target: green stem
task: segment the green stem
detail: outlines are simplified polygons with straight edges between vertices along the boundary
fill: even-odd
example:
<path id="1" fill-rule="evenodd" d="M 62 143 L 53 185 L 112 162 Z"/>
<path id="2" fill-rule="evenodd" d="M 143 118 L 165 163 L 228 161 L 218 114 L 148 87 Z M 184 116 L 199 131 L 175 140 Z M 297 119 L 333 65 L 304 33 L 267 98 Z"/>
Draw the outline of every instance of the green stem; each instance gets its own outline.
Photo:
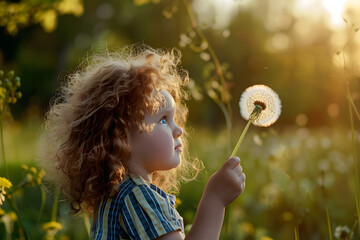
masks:
<path id="1" fill-rule="evenodd" d="M 349 102 L 350 106 L 351 107 L 352 107 L 359 121 L 360 121 L 360 115 L 351 97 L 350 91 L 348 85 L 346 84 L 345 83 L 346 87 L 346 97 Z"/>
<path id="2" fill-rule="evenodd" d="M 17 208 L 14 203 L 12 199 L 12 195 L 10 198 L 7 194 L 6 196 L 7 200 L 6 202 L 8 202 L 10 206 L 10 208 L 14 211 L 17 216 L 17 218 L 19 222 L 20 228 L 23 230 L 25 239 L 28 240 L 30 240 L 30 238 L 26 231 L 25 226 L 24 228 L 23 222 L 17 209 Z"/>
<path id="3" fill-rule="evenodd" d="M 3 161 L 4 169 L 5 173 L 5 177 L 9 179 L 9 175 L 7 166 L 6 162 L 5 153 L 4 141 L 3 134 L 3 111 L 1 111 L 0 114 L 0 129 L 1 145 L 1 149 Z M 1 108 L 2 109 L 4 109 L 2 105 Z"/>
<path id="4" fill-rule="evenodd" d="M 33 234 L 34 237 L 35 232 L 37 229 L 39 225 L 42 215 L 43 211 L 45 206 L 46 196 L 44 189 L 43 189 L 40 184 L 41 198 L 41 202 L 38 218 L 36 222 L 35 228 Z"/>
<path id="5" fill-rule="evenodd" d="M 330 240 L 334 239 L 332 237 L 332 232 L 331 228 L 330 217 L 328 209 L 328 206 L 326 205 L 327 222 L 328 226 L 329 236 L 329 238 Z"/>
<path id="6" fill-rule="evenodd" d="M 56 221 L 57 212 L 58 204 L 59 189 L 57 187 L 56 189 L 54 199 L 54 201 L 52 209 L 51 221 Z"/>
<path id="7" fill-rule="evenodd" d="M 260 105 L 255 105 L 255 107 L 249 118 L 248 122 L 241 135 L 230 157 L 234 157 L 237 152 L 240 145 L 243 139 L 244 138 L 247 131 L 253 121 L 254 120 L 258 117 L 261 112 L 262 108 Z"/>
<path id="8" fill-rule="evenodd" d="M 259 105 L 256 105 L 251 115 L 250 116 L 246 126 L 245 127 L 234 149 L 230 157 L 234 157 L 236 154 L 247 132 L 247 131 L 254 119 L 256 119 L 259 115 L 262 109 L 263 108 Z M 229 220 L 231 211 L 230 207 L 229 205 L 225 210 L 224 228 L 225 232 L 225 238 L 223 239 L 228 239 L 228 234 L 230 226 Z"/>
<path id="9" fill-rule="evenodd" d="M 299 240 L 299 236 L 298 225 L 296 225 L 294 230 L 295 232 L 295 240 Z"/>
<path id="10" fill-rule="evenodd" d="M 227 147 L 227 153 L 229 156 L 231 149 L 230 151 L 231 145 L 231 124 L 232 126 L 231 119 L 229 113 L 224 105 L 221 101 L 215 101 L 222 111 L 224 115 L 226 122 L 227 129 L 227 133 L 229 141 L 229 143 Z"/>
<path id="11" fill-rule="evenodd" d="M 247 124 L 242 133 L 232 153 L 230 157 L 234 157 L 237 152 L 240 145 L 245 136 L 246 133 L 252 122 L 252 119 L 250 119 L 247 123 Z"/>
<path id="12" fill-rule="evenodd" d="M 359 204 L 360 193 L 359 178 L 358 174 L 357 157 L 356 145 L 355 138 L 354 125 L 352 107 L 350 101 L 348 101 L 349 107 L 350 119 L 352 134 L 352 142 L 353 156 L 355 172 L 355 198 L 357 213 L 359 223 L 360 221 L 360 202 Z M 348 100 L 350 97 L 350 93 L 351 92 L 347 91 L 348 96 Z M 360 224 L 359 226 L 359 235 L 360 233 Z"/>
<path id="13" fill-rule="evenodd" d="M 91 228 L 90 224 L 91 226 L 90 222 L 89 217 L 90 216 L 86 215 L 84 217 L 84 224 L 88 234 L 89 239 L 90 237 L 90 229 Z"/>

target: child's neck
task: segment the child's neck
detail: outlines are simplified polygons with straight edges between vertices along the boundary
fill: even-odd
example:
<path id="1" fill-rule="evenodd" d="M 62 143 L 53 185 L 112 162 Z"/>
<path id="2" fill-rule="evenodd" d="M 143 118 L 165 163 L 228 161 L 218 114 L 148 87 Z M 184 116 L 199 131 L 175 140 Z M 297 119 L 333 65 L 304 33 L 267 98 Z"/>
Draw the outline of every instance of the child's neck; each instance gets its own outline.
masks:
<path id="1" fill-rule="evenodd" d="M 145 180 L 151 183 L 152 181 L 152 174 L 147 171 L 144 169 L 134 168 L 136 169 L 132 168 L 130 172 L 131 173 L 135 175 L 139 175 L 140 176 Z"/>

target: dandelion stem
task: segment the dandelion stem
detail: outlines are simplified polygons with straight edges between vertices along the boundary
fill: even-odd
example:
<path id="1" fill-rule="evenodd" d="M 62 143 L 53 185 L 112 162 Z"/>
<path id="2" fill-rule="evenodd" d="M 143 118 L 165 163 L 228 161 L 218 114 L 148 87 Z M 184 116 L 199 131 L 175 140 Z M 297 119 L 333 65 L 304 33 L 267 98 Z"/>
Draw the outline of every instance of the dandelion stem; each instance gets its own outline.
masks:
<path id="1" fill-rule="evenodd" d="M 254 119 L 256 119 L 259 115 L 262 109 L 263 108 L 259 105 L 256 105 L 252 113 L 249 118 L 248 122 L 241 135 L 230 157 L 234 157 L 237 152 L 240 145 L 243 139 L 244 138 L 247 131 Z"/>
<path id="2" fill-rule="evenodd" d="M 231 155 L 231 157 L 234 157 L 237 152 L 240 145 L 248 129 L 252 122 L 252 119 L 250 119 L 247 123 L 247 124 L 242 133 L 233 151 Z"/>

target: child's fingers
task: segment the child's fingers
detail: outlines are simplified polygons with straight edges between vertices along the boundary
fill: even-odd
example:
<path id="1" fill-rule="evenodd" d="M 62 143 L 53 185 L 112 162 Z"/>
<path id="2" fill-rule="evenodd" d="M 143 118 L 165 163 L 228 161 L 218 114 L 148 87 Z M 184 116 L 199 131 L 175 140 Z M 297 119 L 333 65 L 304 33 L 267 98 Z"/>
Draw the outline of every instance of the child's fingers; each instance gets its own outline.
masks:
<path id="1" fill-rule="evenodd" d="M 236 167 L 238 164 L 239 166 L 240 160 L 240 158 L 236 156 L 234 157 L 232 157 L 227 160 L 224 164 L 223 167 L 232 169 Z"/>
<path id="2" fill-rule="evenodd" d="M 242 172 L 240 175 L 241 183 L 242 181 L 245 185 L 246 176 L 245 173 Z"/>
<path id="3" fill-rule="evenodd" d="M 241 172 L 242 174 L 243 169 L 241 165 L 239 164 L 235 166 L 232 171 L 234 171 L 234 173 L 238 176 L 240 176 Z"/>

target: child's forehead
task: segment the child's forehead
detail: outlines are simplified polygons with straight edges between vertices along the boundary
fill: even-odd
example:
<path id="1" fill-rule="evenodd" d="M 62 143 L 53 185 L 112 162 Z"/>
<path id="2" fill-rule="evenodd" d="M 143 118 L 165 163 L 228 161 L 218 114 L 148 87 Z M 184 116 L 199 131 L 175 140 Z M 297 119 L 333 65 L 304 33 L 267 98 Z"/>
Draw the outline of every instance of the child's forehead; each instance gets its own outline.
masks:
<path id="1" fill-rule="evenodd" d="M 167 90 L 163 89 L 158 92 L 155 89 L 154 92 L 156 94 L 160 93 L 164 98 L 160 107 L 159 111 L 171 109 L 175 109 L 176 105 L 175 101 L 173 97 Z"/>

